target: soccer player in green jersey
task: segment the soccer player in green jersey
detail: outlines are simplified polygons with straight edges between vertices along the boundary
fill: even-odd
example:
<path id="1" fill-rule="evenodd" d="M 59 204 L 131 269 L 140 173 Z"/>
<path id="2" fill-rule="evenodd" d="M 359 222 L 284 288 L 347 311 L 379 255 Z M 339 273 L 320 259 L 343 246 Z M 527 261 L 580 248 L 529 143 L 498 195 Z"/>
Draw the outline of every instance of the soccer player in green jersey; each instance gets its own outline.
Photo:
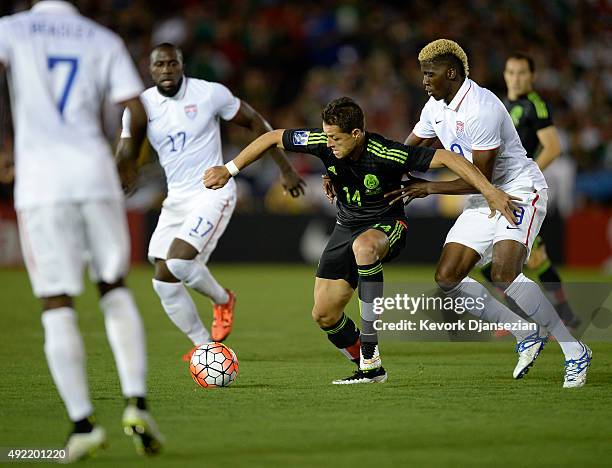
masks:
<path id="1" fill-rule="evenodd" d="M 401 178 L 410 171 L 426 171 L 430 168 L 446 166 L 483 194 L 493 214 L 499 210 L 510 222 L 514 223 L 512 198 L 502 191 L 493 187 L 477 168 L 460 156 L 449 151 L 407 146 L 365 130 L 363 111 L 351 98 L 343 97 L 331 101 L 322 112 L 322 128 L 284 129 L 273 130 L 257 138 L 232 161 L 223 166 L 212 167 L 205 172 L 204 181 L 207 188 L 219 189 L 242 169 L 262 157 L 267 149 L 276 147 L 296 152 L 312 154 L 322 160 L 337 194 L 337 224 L 321 257 L 316 275 L 312 316 L 334 345 L 360 367 L 347 379 L 334 380 L 333 384 L 350 384 L 384 382 L 388 379 L 378 350 L 378 336 L 373 324 L 377 317 L 373 308 L 374 299 L 383 295 L 383 263 L 394 259 L 405 245 L 407 222 L 402 204 L 390 205 L 384 194 L 401 187 Z M 344 311 L 356 288 L 358 291 L 361 320 L 361 333 Z"/>

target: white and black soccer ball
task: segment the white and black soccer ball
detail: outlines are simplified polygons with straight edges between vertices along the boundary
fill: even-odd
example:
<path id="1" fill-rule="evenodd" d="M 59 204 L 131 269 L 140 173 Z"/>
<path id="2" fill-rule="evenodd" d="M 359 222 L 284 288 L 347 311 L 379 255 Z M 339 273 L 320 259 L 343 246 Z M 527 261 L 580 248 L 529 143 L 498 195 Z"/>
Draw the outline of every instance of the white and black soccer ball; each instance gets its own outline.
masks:
<path id="1" fill-rule="evenodd" d="M 238 360 L 233 350 L 221 343 L 214 342 L 203 345 L 197 348 L 192 355 L 189 369 L 193 379 L 200 387 L 207 388 L 226 387 L 232 384 L 235 380 L 238 374 Z"/>

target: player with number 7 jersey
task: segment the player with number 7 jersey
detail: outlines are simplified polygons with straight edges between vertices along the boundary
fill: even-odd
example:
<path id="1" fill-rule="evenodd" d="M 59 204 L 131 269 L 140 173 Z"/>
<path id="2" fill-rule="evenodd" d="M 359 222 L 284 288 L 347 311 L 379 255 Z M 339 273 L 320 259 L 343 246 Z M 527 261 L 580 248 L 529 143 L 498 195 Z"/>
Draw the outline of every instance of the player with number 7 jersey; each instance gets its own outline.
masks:
<path id="1" fill-rule="evenodd" d="M 32 9 L 0 19 L 0 61 L 8 72 L 15 132 L 15 198 L 22 251 L 35 296 L 41 300 L 44 350 L 52 377 L 74 426 L 66 445 L 66 463 L 91 455 L 106 444 L 105 430 L 95 421 L 86 375 L 84 346 L 77 322 L 74 299 L 83 289 L 84 266 L 88 264 L 91 278 L 97 285 L 107 335 L 115 360 L 126 405 L 122 419 L 125 433 L 133 437 L 139 453 L 152 455 L 160 451 L 164 440 L 146 406 L 146 351 L 144 329 L 136 304 L 124 281 L 129 265 L 129 235 L 122 191 L 111 149 L 102 129 L 101 110 L 105 100 L 128 107 L 134 116 L 131 126 L 135 144 L 119 152 L 120 170 L 126 169 L 122 162 L 135 159 L 146 129 L 146 115 L 139 98 L 143 85 L 123 41 L 116 34 L 82 15 L 68 1 L 37 1 Z"/>
<path id="2" fill-rule="evenodd" d="M 155 230 L 150 241 L 148 255 L 155 268 L 153 286 L 168 317 L 191 340 L 193 348 L 182 357 L 187 362 L 196 347 L 211 341 L 223 341 L 232 330 L 234 307 L 237 298 L 232 291 L 221 286 L 207 267 L 208 260 L 229 222 L 236 203 L 236 185 L 233 181 L 221 191 L 206 190 L 201 183 L 201 174 L 208 168 L 222 163 L 220 124 L 221 119 L 249 129 L 258 135 L 272 128 L 261 116 L 245 102 L 236 97 L 222 84 L 188 77 L 183 75 L 183 58 L 181 50 L 172 44 L 164 43 L 155 47 L 150 56 L 150 72 L 155 85 L 144 92 L 141 97 L 148 117 L 147 134 L 149 141 L 157 153 L 166 176 L 168 192 Z M 302 181 L 281 151 L 276 151 L 271 155 L 281 170 L 286 189 L 295 197 L 303 193 Z M 213 306 L 212 334 L 204 325 L 186 286 L 211 299 Z M 118 150 L 130 142 L 130 112 L 126 111 L 123 118 L 123 129 Z"/>

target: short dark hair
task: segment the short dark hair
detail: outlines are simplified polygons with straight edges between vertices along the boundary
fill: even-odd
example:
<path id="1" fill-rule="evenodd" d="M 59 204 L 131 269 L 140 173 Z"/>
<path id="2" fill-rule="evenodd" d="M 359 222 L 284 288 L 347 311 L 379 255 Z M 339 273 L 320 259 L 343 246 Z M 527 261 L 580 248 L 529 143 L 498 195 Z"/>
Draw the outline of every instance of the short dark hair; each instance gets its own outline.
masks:
<path id="1" fill-rule="evenodd" d="M 164 42 L 157 45 L 152 49 L 151 54 L 160 49 L 174 49 L 180 61 L 183 62 L 183 53 L 180 47 L 168 42 Z"/>
<path id="2" fill-rule="evenodd" d="M 530 72 L 533 73 L 535 72 L 535 64 L 533 58 L 525 53 L 521 52 L 514 52 L 508 56 L 506 60 L 507 61 L 511 59 L 522 60 L 523 60 L 527 61 L 529 68 Z"/>
<path id="3" fill-rule="evenodd" d="M 329 102 L 323 110 L 321 115 L 323 122 L 329 125 L 337 125 L 343 133 L 350 133 L 354 128 L 364 131 L 364 115 L 362 109 L 354 100 L 349 97 L 340 97 Z"/>

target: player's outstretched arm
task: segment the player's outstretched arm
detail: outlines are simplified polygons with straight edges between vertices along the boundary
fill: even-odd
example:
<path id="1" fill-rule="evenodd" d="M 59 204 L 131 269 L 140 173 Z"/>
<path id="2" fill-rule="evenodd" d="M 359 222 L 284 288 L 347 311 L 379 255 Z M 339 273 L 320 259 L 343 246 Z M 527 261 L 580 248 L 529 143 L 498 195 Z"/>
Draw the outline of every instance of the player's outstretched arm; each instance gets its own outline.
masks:
<path id="1" fill-rule="evenodd" d="M 121 182 L 123 188 L 126 193 L 132 190 L 137 178 L 138 169 L 137 162 L 140 149 L 146 133 L 147 119 L 146 113 L 140 100 L 137 96 L 123 103 L 126 107 L 129 114 L 129 133 L 130 137 L 120 139 L 115 153 L 115 159 Z"/>
<path id="2" fill-rule="evenodd" d="M 281 172 L 282 183 L 285 191 L 290 193 L 292 197 L 298 197 L 304 194 L 304 188 L 306 184 L 296 171 L 283 150 L 279 148 L 275 148 L 271 151 L 271 155 Z M 241 105 L 237 114 L 231 121 L 239 125 L 249 129 L 258 136 L 273 130 L 270 124 L 254 109 L 245 101 L 241 101 Z"/>
<path id="3" fill-rule="evenodd" d="M 282 140 L 284 129 L 277 129 L 266 133 L 260 136 L 252 142 L 239 153 L 238 156 L 224 166 L 216 166 L 208 168 L 204 174 L 203 180 L 205 187 L 213 189 L 219 189 L 226 185 L 231 176 L 235 176 L 238 172 L 251 164 L 261 158 L 268 149 L 275 147 L 283 149 Z"/>
<path id="4" fill-rule="evenodd" d="M 520 200 L 520 198 L 509 195 L 493 186 L 489 181 L 477 167 L 455 153 L 445 150 L 436 150 L 431 165 L 435 167 L 439 165 L 445 166 L 459 176 L 461 179 L 475 188 L 485 197 L 491 210 L 491 217 L 493 217 L 498 210 L 511 224 L 515 224 L 515 217 L 513 213 L 517 207 L 511 200 Z"/>

